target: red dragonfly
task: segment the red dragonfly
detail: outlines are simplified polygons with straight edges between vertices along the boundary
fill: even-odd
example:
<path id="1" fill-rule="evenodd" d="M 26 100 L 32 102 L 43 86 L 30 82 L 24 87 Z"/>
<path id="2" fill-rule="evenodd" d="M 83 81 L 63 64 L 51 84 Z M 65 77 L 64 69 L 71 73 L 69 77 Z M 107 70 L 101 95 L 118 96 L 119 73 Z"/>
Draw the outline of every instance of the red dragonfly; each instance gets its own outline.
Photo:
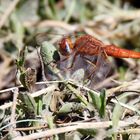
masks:
<path id="1" fill-rule="evenodd" d="M 70 37 L 66 37 L 62 39 L 59 43 L 60 48 L 60 52 L 62 55 L 69 56 L 72 52 L 76 51 L 76 52 L 75 56 L 79 54 L 82 55 L 91 55 L 89 56 L 97 55 L 103 53 L 109 56 L 111 56 L 121 58 L 140 58 L 140 52 L 137 52 L 125 49 L 120 48 L 114 45 L 106 45 L 101 41 L 90 35 L 83 35 L 78 38 L 77 38 L 75 42 L 73 43 Z"/>
<path id="2" fill-rule="evenodd" d="M 84 68 L 85 74 L 84 79 L 91 79 L 91 81 L 92 85 L 100 80 L 101 80 L 106 77 L 109 71 L 111 66 L 108 60 L 108 56 L 111 56 L 119 58 L 140 58 L 140 52 L 137 52 L 125 49 L 120 48 L 114 45 L 107 45 L 105 44 L 101 41 L 90 35 L 81 35 L 74 41 L 73 42 L 70 36 L 66 36 L 62 38 L 59 42 L 59 50 L 62 56 L 64 56 L 63 60 L 61 61 L 60 62 L 60 68 L 63 67 L 65 67 L 65 62 L 70 59 L 71 57 L 72 61 L 70 66 L 65 69 L 67 69 L 75 71 L 75 70 L 80 68 Z M 63 63 L 64 61 L 64 65 Z"/>
<path id="3" fill-rule="evenodd" d="M 72 41 L 70 37 L 66 37 L 61 40 L 60 39 L 59 46 L 60 53 L 66 57 L 66 59 L 73 55 L 73 58 L 71 67 L 73 67 L 74 64 L 77 56 L 80 56 L 90 65 L 94 66 L 94 68 L 89 68 L 91 67 L 87 66 L 87 71 L 86 69 L 88 76 L 86 77 L 90 78 L 96 82 L 98 80 L 106 77 L 110 69 L 110 65 L 107 56 L 111 56 L 119 58 L 140 58 L 140 52 L 137 52 L 125 49 L 120 48 L 114 45 L 107 45 L 105 44 L 101 41 L 90 35 L 83 35 L 79 37 L 78 37 L 74 43 Z M 93 60 L 93 56 L 97 56 L 96 61 Z"/>

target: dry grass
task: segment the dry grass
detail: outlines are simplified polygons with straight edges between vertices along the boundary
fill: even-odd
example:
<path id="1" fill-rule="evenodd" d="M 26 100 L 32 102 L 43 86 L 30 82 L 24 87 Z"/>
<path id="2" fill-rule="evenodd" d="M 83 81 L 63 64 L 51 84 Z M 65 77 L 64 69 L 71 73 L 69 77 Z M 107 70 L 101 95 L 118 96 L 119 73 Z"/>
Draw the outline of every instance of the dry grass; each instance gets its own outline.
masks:
<path id="1" fill-rule="evenodd" d="M 66 74 L 71 75 L 68 70 L 62 72 L 56 65 L 54 55 L 59 52 L 57 48 L 58 46 L 58 41 L 66 35 L 70 35 L 72 38 L 75 33 L 80 33 L 89 34 L 101 40 L 106 44 L 115 44 L 124 48 L 140 51 L 139 27 L 140 23 L 140 5 L 135 5 L 135 0 L 128 1 L 124 0 L 113 1 L 105 0 L 96 0 L 92 1 L 86 0 L 81 1 L 75 0 L 70 1 L 66 0 L 56 2 L 52 0 L 32 1 L 12 0 L 1 1 L 0 10 L 1 8 L 0 17 L 0 78 L 0 139 L 21 139 L 25 140 L 34 139 L 83 139 L 102 139 L 127 140 L 134 139 L 136 140 L 140 138 L 140 122 L 139 118 L 140 112 L 140 65 L 139 60 L 130 59 L 118 59 L 109 57 L 111 70 L 108 76 L 103 80 L 95 82 L 94 87 L 89 87 L 71 79 L 66 78 Z M 77 75 L 78 79 L 83 74 Z M 59 54 L 57 54 L 57 59 L 59 58 Z M 41 38 L 37 38 L 38 34 Z M 43 47 L 48 49 L 44 50 Z"/>

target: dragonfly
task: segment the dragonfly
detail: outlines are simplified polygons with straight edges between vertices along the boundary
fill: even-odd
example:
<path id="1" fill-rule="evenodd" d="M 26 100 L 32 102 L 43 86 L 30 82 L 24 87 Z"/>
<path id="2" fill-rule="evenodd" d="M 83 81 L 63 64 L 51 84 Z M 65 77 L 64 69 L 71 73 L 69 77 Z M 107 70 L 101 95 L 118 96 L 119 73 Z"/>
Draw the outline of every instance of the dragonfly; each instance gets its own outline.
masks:
<path id="1" fill-rule="evenodd" d="M 74 40 L 73 40 L 71 36 L 63 36 L 62 40 L 61 38 L 58 44 L 59 46 L 59 51 L 62 56 L 62 58 L 59 62 L 60 66 L 60 69 L 64 69 L 69 70 L 73 73 L 77 70 L 83 68 L 84 72 L 84 76 L 82 77 L 85 81 L 85 79 L 90 79 L 90 84 L 91 86 L 95 85 L 95 83 L 100 81 L 104 79 L 108 74 L 111 68 L 111 66 L 108 56 L 110 56 L 118 58 L 140 58 L 140 52 L 136 52 L 134 51 L 121 48 L 113 44 L 107 44 L 107 45 L 93 36 L 87 34 L 81 35 Z M 66 62 L 67 64 L 69 59 L 71 60 L 71 62 L 69 66 L 66 66 Z M 72 74 L 74 75 L 73 77 L 80 72 L 80 71 L 78 73 Z"/>
<path id="2" fill-rule="evenodd" d="M 75 56 L 79 54 L 82 55 L 98 55 L 102 53 L 103 53 L 109 56 L 120 58 L 134 58 L 139 59 L 140 57 L 140 52 L 136 52 L 134 51 L 121 48 L 120 48 L 115 45 L 111 44 L 112 45 L 107 45 L 105 44 L 101 41 L 94 37 L 90 35 L 83 35 L 76 39 L 76 40 L 73 44 L 72 40 L 68 37 L 62 38 L 62 39 L 59 43 L 60 48 L 60 52 L 62 55 L 69 56 L 72 52 L 76 51 L 76 52 Z"/>

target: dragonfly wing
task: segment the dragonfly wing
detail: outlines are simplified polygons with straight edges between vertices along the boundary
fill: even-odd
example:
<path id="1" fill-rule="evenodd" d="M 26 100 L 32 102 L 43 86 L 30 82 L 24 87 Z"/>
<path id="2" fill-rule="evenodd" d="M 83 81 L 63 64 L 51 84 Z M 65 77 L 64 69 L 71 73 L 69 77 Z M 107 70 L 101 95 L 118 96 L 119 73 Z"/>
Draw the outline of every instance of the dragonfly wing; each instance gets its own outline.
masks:
<path id="1" fill-rule="evenodd" d="M 83 74 L 84 67 L 87 67 L 87 64 L 80 55 L 80 54 L 77 53 L 81 46 L 83 46 L 87 45 L 88 41 L 87 43 L 87 40 L 85 40 L 81 43 L 80 43 L 78 47 L 74 50 L 73 51 L 68 57 L 66 56 L 61 56 L 61 59 L 59 63 L 59 68 L 61 69 L 62 73 L 64 76 L 65 77 L 68 79 L 68 78 L 72 79 L 76 81 L 79 80 L 77 81 L 82 81 L 82 80 L 84 76 L 84 72 Z M 80 75 L 77 73 L 81 73 Z"/>
<path id="2" fill-rule="evenodd" d="M 90 82 L 91 86 L 93 86 L 102 81 L 106 78 L 109 73 L 111 69 L 111 65 L 106 54 L 104 53 L 106 52 L 104 52 L 100 53 L 97 57 L 97 60 L 95 69 L 91 75 L 90 78 L 91 81 Z"/>
<path id="3" fill-rule="evenodd" d="M 67 79 L 71 79 L 78 82 L 79 83 L 81 83 L 83 80 L 85 76 L 85 69 L 87 65 L 87 64 L 80 55 L 77 55 L 72 67 L 69 67 L 72 65 L 72 61 L 73 61 L 74 56 L 73 54 L 65 60 L 63 58 L 60 60 L 59 67 L 61 71 L 61 74 Z"/>
<path id="4" fill-rule="evenodd" d="M 110 69 L 110 65 L 106 55 L 105 52 L 102 52 L 98 54 L 93 56 L 84 54 L 84 55 L 79 54 L 75 56 L 77 57 L 76 58 L 73 62 L 73 59 L 75 55 L 78 50 L 75 50 L 66 61 L 60 61 L 60 66 L 62 69 L 62 73 L 63 75 L 66 74 L 67 79 L 70 78 L 81 83 L 83 83 L 84 80 L 89 79 L 90 79 L 90 82 L 93 86 L 96 83 L 98 83 L 106 77 Z M 79 48 L 83 46 L 88 47 L 88 44 L 91 48 L 92 46 L 92 44 L 89 45 L 89 43 L 86 39 L 85 41 L 81 41 L 83 42 L 77 47 Z M 73 67 L 71 69 L 67 69 L 72 63 L 73 63 Z M 63 67 L 66 71 L 64 73 L 63 69 Z M 93 49 L 96 49 L 94 46 L 93 47 Z M 67 65 L 70 64 L 69 66 Z"/>

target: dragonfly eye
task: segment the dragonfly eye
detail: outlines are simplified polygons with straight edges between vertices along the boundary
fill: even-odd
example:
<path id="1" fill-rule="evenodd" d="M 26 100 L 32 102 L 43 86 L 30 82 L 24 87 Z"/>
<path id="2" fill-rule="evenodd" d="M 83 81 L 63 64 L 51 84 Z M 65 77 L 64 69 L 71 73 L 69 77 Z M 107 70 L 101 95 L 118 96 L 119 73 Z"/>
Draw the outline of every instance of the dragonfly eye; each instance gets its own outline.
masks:
<path id="1" fill-rule="evenodd" d="M 64 38 L 59 42 L 59 50 L 62 55 L 66 55 L 64 56 L 70 55 L 70 54 L 72 51 L 72 43 L 70 39 Z"/>
<path id="2" fill-rule="evenodd" d="M 67 41 L 66 42 L 65 46 L 66 44 L 66 48 L 65 48 L 67 53 L 71 54 L 69 53 L 71 53 L 71 49 Z"/>

